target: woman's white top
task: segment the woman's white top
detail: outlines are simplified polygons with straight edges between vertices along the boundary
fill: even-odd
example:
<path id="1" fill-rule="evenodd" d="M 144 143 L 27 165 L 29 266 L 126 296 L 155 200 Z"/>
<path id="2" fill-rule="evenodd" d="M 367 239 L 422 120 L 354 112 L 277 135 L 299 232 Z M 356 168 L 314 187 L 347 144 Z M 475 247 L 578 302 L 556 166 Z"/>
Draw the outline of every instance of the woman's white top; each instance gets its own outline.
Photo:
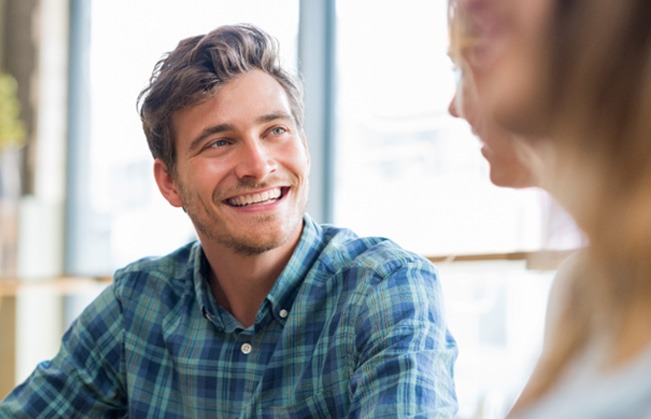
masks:
<path id="1" fill-rule="evenodd" d="M 579 357 L 563 376 L 556 387 L 530 409 L 515 417 L 519 419 L 626 419 L 651 418 L 651 347 L 649 347 L 639 356 L 619 369 L 604 371 L 599 369 L 600 362 L 597 351 L 592 350 Z"/>

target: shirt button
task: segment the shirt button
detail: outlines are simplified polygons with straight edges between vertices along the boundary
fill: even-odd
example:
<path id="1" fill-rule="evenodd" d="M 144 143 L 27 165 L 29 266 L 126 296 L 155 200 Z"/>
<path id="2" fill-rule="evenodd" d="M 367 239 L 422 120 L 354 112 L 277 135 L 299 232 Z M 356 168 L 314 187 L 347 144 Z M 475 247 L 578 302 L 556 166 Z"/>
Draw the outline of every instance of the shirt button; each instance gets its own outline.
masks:
<path id="1" fill-rule="evenodd" d="M 284 319 L 285 318 L 288 316 L 288 311 L 284 309 L 281 309 L 279 312 L 279 316 Z"/>
<path id="2" fill-rule="evenodd" d="M 241 350 L 243 354 L 249 354 L 252 350 L 252 345 L 249 343 L 245 343 L 241 345 Z"/>

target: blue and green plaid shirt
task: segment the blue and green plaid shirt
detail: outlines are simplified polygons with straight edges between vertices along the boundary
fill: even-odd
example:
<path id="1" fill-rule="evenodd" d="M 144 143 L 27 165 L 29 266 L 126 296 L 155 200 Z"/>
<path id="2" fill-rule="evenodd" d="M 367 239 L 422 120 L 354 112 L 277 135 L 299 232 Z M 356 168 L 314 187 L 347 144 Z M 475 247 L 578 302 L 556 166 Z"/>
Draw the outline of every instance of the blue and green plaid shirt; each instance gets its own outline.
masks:
<path id="1" fill-rule="evenodd" d="M 65 418 L 127 417 L 138 418 L 231 418 L 235 417 L 304 418 L 454 417 L 457 409 L 452 370 L 457 353 L 456 345 L 445 325 L 441 291 L 435 268 L 426 259 L 406 251 L 384 238 L 358 238 L 352 231 L 314 223 L 307 215 L 302 236 L 293 256 L 261 306 L 254 325 L 245 329 L 215 302 L 206 280 L 208 265 L 199 242 L 191 243 L 166 257 L 140 260 L 116 272 L 113 283 L 85 310 L 64 335 L 60 351 L 53 360 L 41 363 L 27 380 L 0 402 L 0 418 Z"/>

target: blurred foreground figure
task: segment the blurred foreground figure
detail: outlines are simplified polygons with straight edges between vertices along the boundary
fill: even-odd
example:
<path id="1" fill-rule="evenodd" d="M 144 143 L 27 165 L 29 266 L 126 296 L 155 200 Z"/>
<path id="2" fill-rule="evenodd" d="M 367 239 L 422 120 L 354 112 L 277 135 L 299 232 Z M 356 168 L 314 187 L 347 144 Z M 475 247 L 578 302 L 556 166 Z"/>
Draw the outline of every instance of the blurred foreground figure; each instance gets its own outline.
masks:
<path id="1" fill-rule="evenodd" d="M 565 207 L 585 233 L 590 244 L 573 262 L 571 271 L 565 272 L 561 293 L 551 295 L 559 307 L 558 315 L 548 327 L 548 335 L 537 367 L 510 416 L 520 418 L 651 418 L 651 297 L 651 118 L 651 6 L 647 0 L 608 1 L 604 0 L 456 0 L 453 8 L 466 23 L 469 46 L 481 64 L 475 81 L 486 111 L 504 128 L 519 135 L 541 157 L 540 183 Z"/>

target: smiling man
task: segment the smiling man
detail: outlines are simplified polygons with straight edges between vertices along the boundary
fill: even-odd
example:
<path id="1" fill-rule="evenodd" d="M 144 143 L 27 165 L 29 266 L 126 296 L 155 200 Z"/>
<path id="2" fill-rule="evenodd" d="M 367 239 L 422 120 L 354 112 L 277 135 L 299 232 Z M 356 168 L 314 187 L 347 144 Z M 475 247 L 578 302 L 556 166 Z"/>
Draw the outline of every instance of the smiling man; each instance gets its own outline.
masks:
<path id="1" fill-rule="evenodd" d="M 206 35 L 185 39 L 156 65 L 150 84 L 140 96 L 140 111 L 144 129 L 154 160 L 154 176 L 162 194 L 172 206 L 184 209 L 194 225 L 199 239 L 164 257 L 143 259 L 115 272 L 113 284 L 87 308 L 66 333 L 58 356 L 43 363 L 0 404 L 0 416 L 16 417 L 299 417 L 455 417 L 457 407 L 452 374 L 457 348 L 445 324 L 440 286 L 433 265 L 384 238 L 360 238 L 348 229 L 316 224 L 306 213 L 310 160 L 303 125 L 303 103 L 300 83 L 279 65 L 276 41 L 252 25 L 223 26 Z"/>

